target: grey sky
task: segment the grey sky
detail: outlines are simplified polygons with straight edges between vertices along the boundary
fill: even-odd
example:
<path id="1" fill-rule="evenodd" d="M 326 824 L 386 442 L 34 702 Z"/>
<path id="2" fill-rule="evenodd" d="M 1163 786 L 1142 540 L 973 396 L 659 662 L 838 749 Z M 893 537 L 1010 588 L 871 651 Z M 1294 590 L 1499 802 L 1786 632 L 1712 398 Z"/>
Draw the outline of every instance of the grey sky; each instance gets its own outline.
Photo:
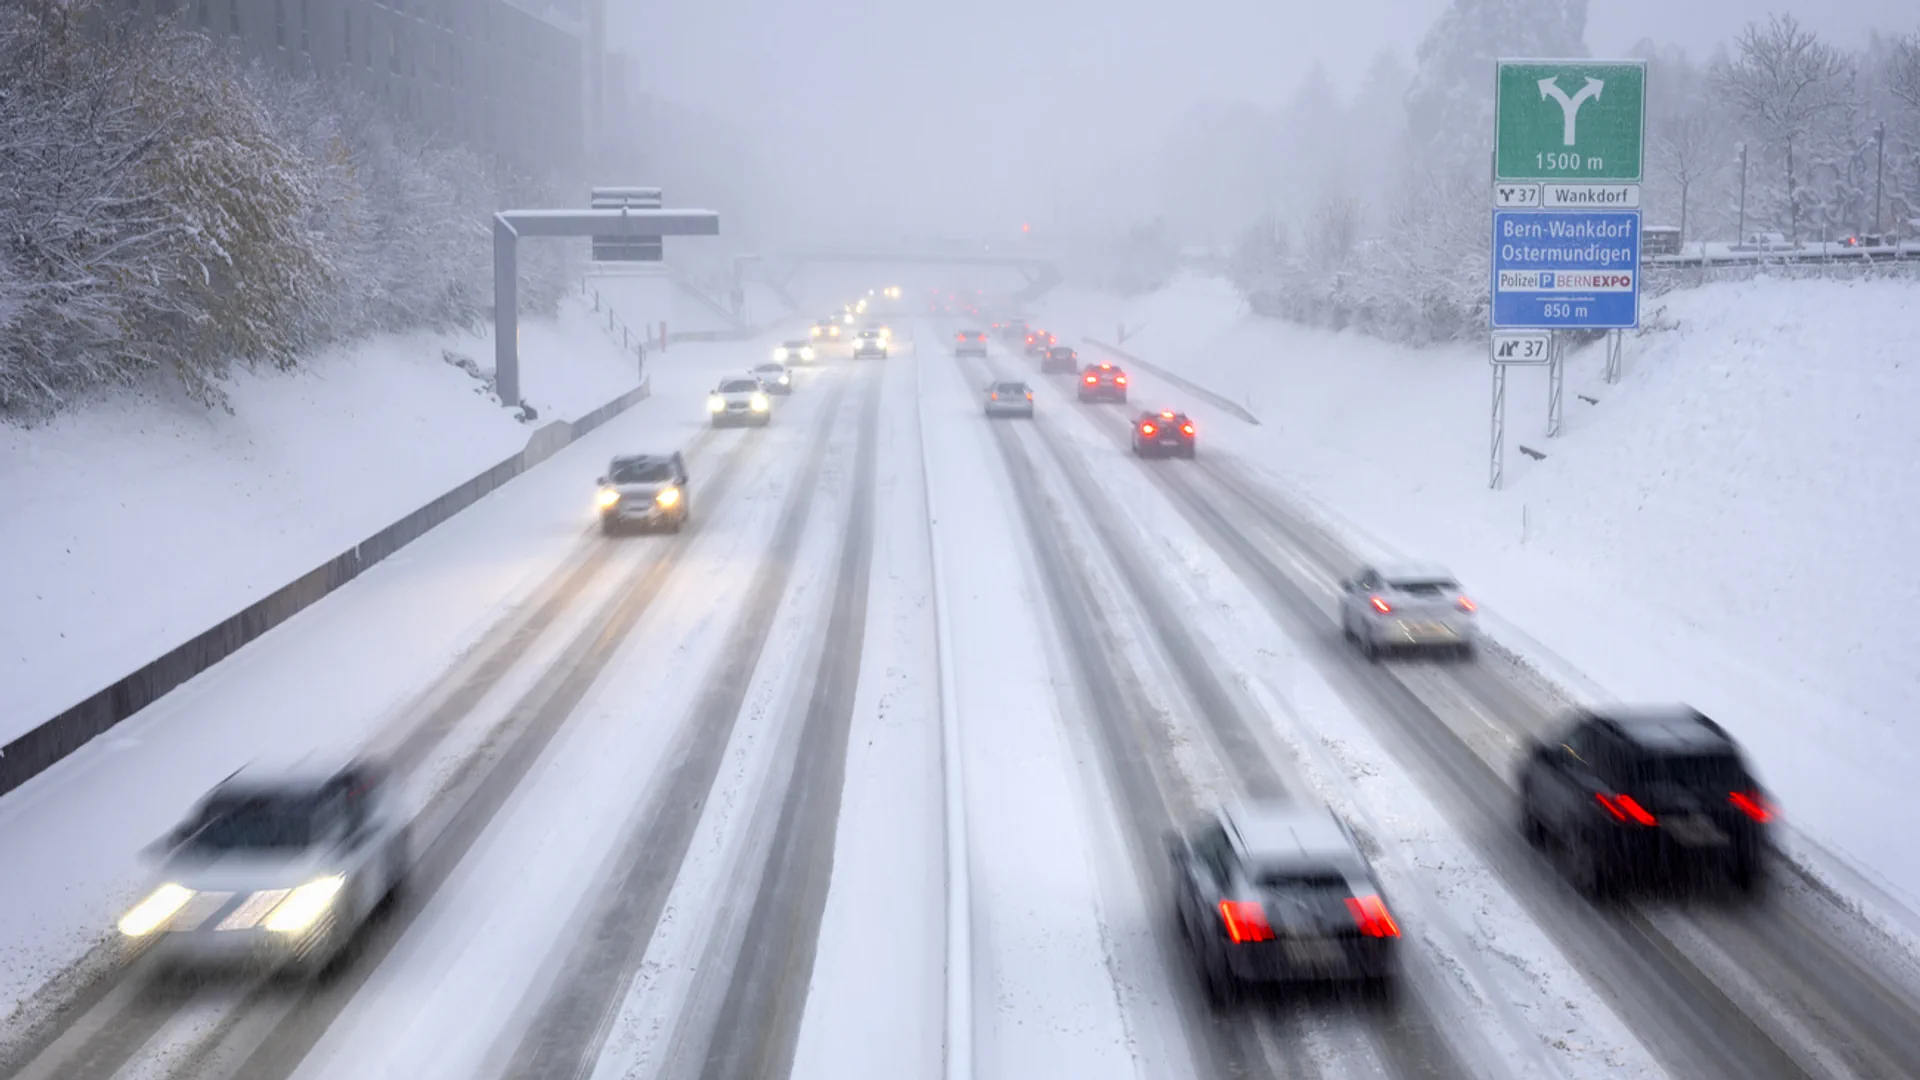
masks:
<path id="1" fill-rule="evenodd" d="M 805 231 L 844 229 L 866 220 L 889 230 L 944 220 L 956 229 L 1017 228 L 1020 218 L 1047 219 L 1058 190 L 1069 194 L 1085 182 L 1125 189 L 1129 177 L 1101 173 L 1129 147 L 1157 137 L 1182 110 L 1202 97 L 1279 103 L 1316 62 L 1349 87 L 1382 48 L 1406 59 L 1447 0 L 1158 0 L 939 0 L 718 0 L 657 4 L 610 0 L 614 41 L 636 53 L 640 88 L 722 114 L 750 139 L 793 200 L 808 208 Z M 1587 41 L 1596 54 L 1623 51 L 1643 36 L 1673 42 L 1702 57 L 1746 21 L 1786 5 L 1812 27 L 1850 45 L 1864 40 L 1867 27 L 1915 28 L 1920 20 L 1914 0 L 1842 0 L 1772 4 L 1757 0 L 1592 0 Z"/>

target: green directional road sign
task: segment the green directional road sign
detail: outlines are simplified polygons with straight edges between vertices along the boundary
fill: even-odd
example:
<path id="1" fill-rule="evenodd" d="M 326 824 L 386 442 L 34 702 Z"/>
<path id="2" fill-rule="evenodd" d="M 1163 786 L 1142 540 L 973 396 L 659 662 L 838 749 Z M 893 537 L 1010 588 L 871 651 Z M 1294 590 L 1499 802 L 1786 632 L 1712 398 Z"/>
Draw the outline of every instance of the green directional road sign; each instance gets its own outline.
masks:
<path id="1" fill-rule="evenodd" d="M 1501 60 L 1497 64 L 1496 181 L 1570 181 L 1638 183 L 1642 178 L 1646 67 L 1643 61 Z"/>

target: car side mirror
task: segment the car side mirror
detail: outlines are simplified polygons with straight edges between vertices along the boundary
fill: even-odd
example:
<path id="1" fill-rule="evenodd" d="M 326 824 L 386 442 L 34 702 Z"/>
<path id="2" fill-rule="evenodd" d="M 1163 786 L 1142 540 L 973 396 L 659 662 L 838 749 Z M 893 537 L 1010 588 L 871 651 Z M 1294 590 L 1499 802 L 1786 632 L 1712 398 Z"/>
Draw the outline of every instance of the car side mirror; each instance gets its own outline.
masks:
<path id="1" fill-rule="evenodd" d="M 603 486 L 609 484 L 609 478 L 602 474 L 596 481 L 596 483 Z"/>
<path id="2" fill-rule="evenodd" d="M 1539 740 L 1535 740 L 1529 748 L 1528 755 L 1531 760 L 1539 764 L 1550 768 L 1558 767 L 1561 759 L 1559 748 Z"/>

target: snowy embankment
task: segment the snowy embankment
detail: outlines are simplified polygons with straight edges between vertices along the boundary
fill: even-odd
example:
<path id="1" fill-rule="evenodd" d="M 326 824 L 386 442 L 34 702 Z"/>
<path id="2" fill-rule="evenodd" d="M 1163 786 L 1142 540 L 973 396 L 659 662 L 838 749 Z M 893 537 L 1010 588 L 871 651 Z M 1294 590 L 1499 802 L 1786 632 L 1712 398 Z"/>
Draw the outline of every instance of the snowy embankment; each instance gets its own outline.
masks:
<path id="1" fill-rule="evenodd" d="M 422 333 L 386 337 L 320 355 L 294 374 L 242 371 L 224 384 L 234 408 L 232 416 L 185 400 L 171 383 L 105 399 L 33 428 L 0 426 L 0 551 L 7 553 L 0 597 L 0 744 L 31 728 L 521 449 L 539 425 L 589 412 L 637 385 L 638 365 L 573 297 L 556 320 L 529 320 L 522 328 L 523 396 L 540 414 L 532 424 L 518 421 L 491 397 L 492 335 Z"/>
<path id="2" fill-rule="evenodd" d="M 1545 439 L 1546 373 L 1523 369 L 1509 379 L 1506 490 L 1488 491 L 1489 367 L 1479 346 L 1420 350 L 1249 316 L 1225 282 L 1188 279 L 1132 303 L 1074 293 L 1053 296 L 1033 319 L 1097 357 L 1082 335 L 1111 343 L 1121 321 L 1133 332 L 1124 349 L 1248 407 L 1261 421 L 1257 428 L 1192 405 L 1212 444 L 1258 462 L 1317 504 L 1360 548 L 1446 561 L 1482 599 L 1499 634 L 1584 694 L 1689 701 L 1728 724 L 1747 745 L 1796 828 L 1914 909 L 1920 909 L 1920 849 L 1906 842 L 1894 796 L 1920 763 L 1905 713 L 1920 687 L 1908 617 L 1920 595 L 1920 579 L 1902 571 L 1920 533 L 1920 461 L 1910 419 L 1920 408 L 1920 367 L 1911 355 L 1911 327 L 1920 324 L 1920 287 L 1910 283 L 1758 280 L 1673 294 L 1647 306 L 1648 334 L 1628 338 L 1623 382 L 1605 385 L 1598 348 L 1575 354 L 1567 368 L 1564 436 Z M 1187 405 L 1181 393 L 1142 373 L 1143 404 Z"/>

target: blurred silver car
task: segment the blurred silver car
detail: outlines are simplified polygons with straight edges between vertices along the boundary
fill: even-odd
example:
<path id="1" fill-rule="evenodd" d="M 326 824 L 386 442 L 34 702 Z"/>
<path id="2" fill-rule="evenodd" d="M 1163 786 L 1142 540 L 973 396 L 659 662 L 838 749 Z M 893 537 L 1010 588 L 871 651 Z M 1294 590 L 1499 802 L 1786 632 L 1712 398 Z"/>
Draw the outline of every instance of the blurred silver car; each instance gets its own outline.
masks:
<path id="1" fill-rule="evenodd" d="M 1033 391 L 1022 381 L 994 381 L 985 388 L 985 415 L 990 418 L 1000 416 L 1019 416 L 1031 418 L 1034 414 Z"/>
<path id="2" fill-rule="evenodd" d="M 1420 563 L 1364 567 L 1342 584 L 1341 613 L 1343 635 L 1372 660 L 1390 651 L 1411 650 L 1440 652 L 1464 659 L 1471 656 L 1478 642 L 1477 608 L 1445 568 Z"/>
<path id="3" fill-rule="evenodd" d="M 337 764 L 315 759 L 286 766 L 248 766 L 216 786 L 181 824 L 154 847 L 162 854 L 155 887 L 117 923 L 123 939 L 158 962 L 173 965 L 290 968 L 309 975 L 320 973 L 339 957 L 374 912 L 403 887 L 411 861 L 406 820 L 397 807 L 385 767 L 357 758 Z"/>
<path id="4" fill-rule="evenodd" d="M 1222 1007 L 1234 1003 L 1248 984 L 1319 982 L 1354 984 L 1378 996 L 1392 995 L 1400 932 L 1353 832 L 1325 807 L 1265 801 L 1219 812 L 1191 831 L 1169 834 L 1176 916 L 1212 1004 Z"/>
<path id="5" fill-rule="evenodd" d="M 810 362 L 816 358 L 815 347 L 807 341 L 799 340 L 791 340 L 783 343 L 773 351 L 773 359 L 776 363 L 787 364 Z"/>
<path id="6" fill-rule="evenodd" d="M 793 386 L 791 372 L 785 365 L 775 362 L 767 362 L 755 366 L 750 371 L 761 383 L 767 393 L 777 395 L 787 395 L 792 393 Z"/>

